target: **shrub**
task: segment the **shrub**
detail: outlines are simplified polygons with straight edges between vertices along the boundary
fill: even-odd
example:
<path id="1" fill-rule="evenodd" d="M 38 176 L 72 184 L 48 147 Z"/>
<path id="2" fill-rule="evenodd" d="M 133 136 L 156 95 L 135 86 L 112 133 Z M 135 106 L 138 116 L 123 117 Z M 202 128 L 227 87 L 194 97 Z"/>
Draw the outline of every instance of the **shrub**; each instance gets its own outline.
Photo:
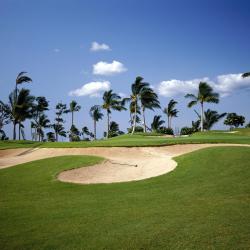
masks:
<path id="1" fill-rule="evenodd" d="M 193 129 L 189 127 L 183 127 L 180 132 L 181 135 L 189 135 L 193 133 Z"/>
<path id="2" fill-rule="evenodd" d="M 174 135 L 173 129 L 171 128 L 161 127 L 163 128 L 160 128 L 158 132 L 164 134 L 170 135 Z"/>
<path id="3" fill-rule="evenodd" d="M 143 127 L 139 126 L 136 126 L 135 128 L 135 132 L 143 132 L 144 131 Z M 128 128 L 127 130 L 129 134 L 130 133 L 132 132 L 132 128 Z"/>

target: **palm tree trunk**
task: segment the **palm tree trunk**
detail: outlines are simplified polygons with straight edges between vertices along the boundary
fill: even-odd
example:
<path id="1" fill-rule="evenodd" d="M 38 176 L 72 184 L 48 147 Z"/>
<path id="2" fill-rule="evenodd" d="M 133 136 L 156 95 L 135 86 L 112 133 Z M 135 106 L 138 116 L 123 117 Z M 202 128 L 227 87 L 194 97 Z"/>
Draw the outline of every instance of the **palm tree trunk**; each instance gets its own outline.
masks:
<path id="1" fill-rule="evenodd" d="M 16 121 L 14 121 L 13 124 L 13 140 L 16 140 Z"/>
<path id="2" fill-rule="evenodd" d="M 73 118 L 74 112 L 72 110 L 72 127 L 73 125 L 73 120 L 74 116 Z"/>
<path id="3" fill-rule="evenodd" d="M 109 118 L 110 120 L 108 109 L 107 111 L 107 133 L 106 138 L 110 137 L 109 136 Z"/>
<path id="4" fill-rule="evenodd" d="M 94 138 L 96 141 L 96 120 L 94 120 Z"/>
<path id="5" fill-rule="evenodd" d="M 146 132 L 146 127 L 145 114 L 145 108 L 143 107 L 142 106 L 143 118 L 144 132 L 145 134 Z"/>
<path id="6" fill-rule="evenodd" d="M 18 126 L 19 132 L 18 130 L 19 141 L 20 139 L 20 135 L 21 131 L 20 122 L 19 124 L 19 128 Z"/>
<path id="7" fill-rule="evenodd" d="M 135 100 L 135 104 L 134 117 L 133 125 L 132 134 L 134 134 L 136 125 L 136 121 L 137 111 L 137 100 Z"/>
<path id="8" fill-rule="evenodd" d="M 203 117 L 204 111 L 203 110 L 204 106 L 203 108 L 203 102 L 201 102 L 201 131 L 203 131 Z"/>
<path id="9" fill-rule="evenodd" d="M 167 118 L 168 116 L 168 127 L 169 129 L 171 125 L 170 124 L 170 116 L 168 114 Z"/>

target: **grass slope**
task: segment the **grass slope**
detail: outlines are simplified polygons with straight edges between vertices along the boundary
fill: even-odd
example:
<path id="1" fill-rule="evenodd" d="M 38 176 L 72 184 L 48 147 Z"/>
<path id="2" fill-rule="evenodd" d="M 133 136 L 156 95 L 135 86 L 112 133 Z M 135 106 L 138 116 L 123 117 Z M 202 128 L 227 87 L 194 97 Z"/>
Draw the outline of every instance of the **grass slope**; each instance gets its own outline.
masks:
<path id="1" fill-rule="evenodd" d="M 249 249 L 250 245 L 250 194 L 250 148 L 236 147 L 216 147 L 198 151 L 176 158 L 178 165 L 176 170 L 168 174 L 143 181 L 117 184 L 81 185 L 60 182 L 55 179 L 56 174 L 62 170 L 94 163 L 101 160 L 95 157 L 77 156 L 68 156 L 46 159 L 28 163 L 7 169 L 0 170 L 0 249 L 7 249 Z"/>
<path id="2" fill-rule="evenodd" d="M 198 133 L 196 133 L 189 137 L 167 138 L 163 136 L 150 136 L 147 134 L 140 134 L 132 135 L 128 134 L 108 139 L 109 140 L 102 140 L 87 142 L 89 141 L 71 142 L 45 142 L 19 141 L 0 141 L 0 149 L 17 148 L 43 147 L 50 148 L 72 148 L 95 147 L 116 147 L 123 146 L 127 147 L 138 146 L 158 146 L 178 144 L 199 143 L 225 143 L 246 144 L 250 144 L 250 129 L 238 129 L 238 133 L 229 133 L 226 131 L 213 131 Z"/>

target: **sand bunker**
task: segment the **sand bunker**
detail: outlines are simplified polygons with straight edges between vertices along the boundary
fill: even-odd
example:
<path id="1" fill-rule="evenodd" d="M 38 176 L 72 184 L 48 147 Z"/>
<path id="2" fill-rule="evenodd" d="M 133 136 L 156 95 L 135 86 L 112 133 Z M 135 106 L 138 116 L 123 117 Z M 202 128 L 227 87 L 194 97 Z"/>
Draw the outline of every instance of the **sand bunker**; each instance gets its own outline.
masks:
<path id="1" fill-rule="evenodd" d="M 105 159 L 102 163 L 92 166 L 79 168 L 62 172 L 58 175 L 58 179 L 65 182 L 69 182 L 86 184 L 95 183 L 108 183 L 132 181 L 145 179 L 161 175 L 171 171 L 178 165 L 172 158 L 176 156 L 191 152 L 203 148 L 218 146 L 250 146 L 250 145 L 224 144 L 187 144 L 185 145 L 177 145 L 158 147 L 134 147 L 130 148 L 120 147 L 111 147 L 105 148 L 101 147 L 91 148 L 46 148 L 24 149 L 16 149 L 0 150 L 0 168 L 10 167 L 18 164 L 45 158 L 66 155 L 93 155 L 105 157 Z"/>

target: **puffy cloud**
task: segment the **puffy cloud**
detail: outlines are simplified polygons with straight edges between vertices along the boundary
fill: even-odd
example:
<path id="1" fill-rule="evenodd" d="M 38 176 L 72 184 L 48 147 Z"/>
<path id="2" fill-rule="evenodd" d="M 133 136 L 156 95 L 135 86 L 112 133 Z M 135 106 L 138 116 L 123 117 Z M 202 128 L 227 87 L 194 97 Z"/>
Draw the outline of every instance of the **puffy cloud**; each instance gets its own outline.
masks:
<path id="1" fill-rule="evenodd" d="M 121 62 L 117 61 L 114 60 L 112 63 L 108 63 L 103 61 L 101 61 L 93 65 L 93 74 L 97 75 L 101 75 L 108 76 L 113 75 L 127 71 L 127 70 L 123 64 Z"/>
<path id="2" fill-rule="evenodd" d="M 217 83 L 214 84 L 214 86 L 215 90 L 222 94 L 220 95 L 222 96 L 228 96 L 232 94 L 233 92 L 243 90 L 250 90 L 250 77 L 246 78 L 242 78 L 242 73 L 239 74 L 233 74 L 221 75 L 217 76 Z"/>
<path id="3" fill-rule="evenodd" d="M 84 85 L 82 87 L 75 90 L 70 91 L 69 94 L 71 96 L 82 96 L 99 97 L 101 93 L 101 92 L 106 91 L 110 89 L 110 85 L 111 85 L 109 81 L 94 81 L 96 82 L 91 82 Z"/>
<path id="4" fill-rule="evenodd" d="M 106 51 L 111 50 L 109 46 L 110 45 L 108 45 L 104 43 L 100 44 L 97 42 L 92 42 L 90 50 L 93 51 Z"/>
<path id="5" fill-rule="evenodd" d="M 209 85 L 213 87 L 214 91 L 219 92 L 222 97 L 228 96 L 232 94 L 233 92 L 245 89 L 246 90 L 250 90 L 250 78 L 242 78 L 241 73 L 237 74 L 220 75 L 216 77 L 216 81 L 212 81 L 207 77 L 199 79 L 185 80 L 178 80 L 174 79 L 161 82 L 158 86 L 158 93 L 163 96 L 170 97 L 180 95 L 184 95 L 188 93 L 196 93 L 198 88 L 199 82 L 204 81 L 208 83 Z"/>

